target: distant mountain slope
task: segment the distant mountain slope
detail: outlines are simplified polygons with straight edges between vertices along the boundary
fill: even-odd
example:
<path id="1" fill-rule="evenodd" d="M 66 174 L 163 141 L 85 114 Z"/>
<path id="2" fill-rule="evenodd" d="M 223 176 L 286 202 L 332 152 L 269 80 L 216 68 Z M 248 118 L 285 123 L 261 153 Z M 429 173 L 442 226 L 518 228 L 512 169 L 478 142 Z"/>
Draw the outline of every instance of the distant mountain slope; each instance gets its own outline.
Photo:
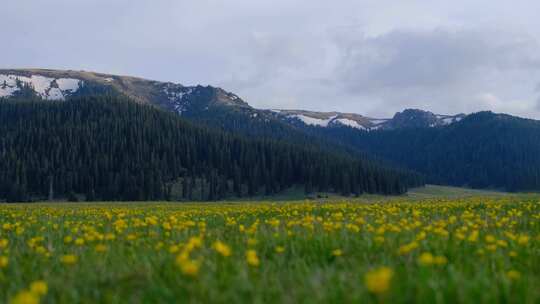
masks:
<path id="1" fill-rule="evenodd" d="M 168 82 L 160 82 L 133 77 L 112 75 L 81 71 L 71 71 L 28 69 L 0 69 L 0 97 L 24 97 L 33 96 L 47 100 L 64 100 L 71 97 L 85 96 L 99 94 L 116 94 L 126 96 L 140 103 L 155 105 L 167 110 L 174 111 L 183 116 L 200 118 L 213 107 L 219 106 L 221 111 L 227 108 L 242 112 L 246 115 L 245 119 L 257 119 L 265 121 L 281 120 L 287 124 L 298 126 L 338 127 L 343 126 L 366 130 L 403 128 L 412 127 L 431 127 L 447 125 L 462 119 L 465 114 L 451 115 L 438 115 L 426 111 L 411 109 L 398 113 L 392 118 L 372 118 L 363 116 L 359 114 L 332 112 L 319 112 L 300 110 L 262 110 L 253 108 L 238 96 L 222 89 L 209 86 L 185 86 Z"/>
<path id="2" fill-rule="evenodd" d="M 468 116 L 459 122 L 445 127 L 433 128 L 410 128 L 369 132 L 360 132 L 337 130 L 325 130 L 325 136 L 338 137 L 359 149 L 423 173 L 427 176 L 428 182 L 433 183 L 480 188 L 491 188 L 512 191 L 535 191 L 540 190 L 540 121 L 519 118 L 508 115 L 489 112 L 479 112 Z"/>
<path id="3" fill-rule="evenodd" d="M 57 197 L 84 197 L 90 200 L 146 200 L 169 199 L 214 200 L 235 196 L 240 197 L 262 194 L 273 194 L 293 186 L 303 186 L 307 192 L 318 191 L 336 192 L 345 194 L 376 193 L 390 194 L 403 193 L 409 185 L 422 183 L 416 176 L 384 168 L 368 161 L 325 152 L 318 149 L 264 139 L 255 140 L 192 125 L 174 114 L 137 104 L 124 97 L 103 96 L 74 98 L 67 102 L 3 101 L 0 105 L 0 200 L 19 201 L 33 197 L 42 199 L 51 194 Z"/>
<path id="4" fill-rule="evenodd" d="M 82 96 L 125 96 L 139 103 L 152 105 L 162 109 L 176 113 L 200 125 L 204 125 L 217 129 L 257 138 L 269 138 L 312 147 L 321 147 L 329 151 L 357 154 L 356 150 L 336 143 L 328 144 L 327 140 L 305 132 L 304 126 L 289 123 L 268 110 L 261 110 L 253 108 L 237 96 L 222 89 L 209 86 L 195 86 L 189 87 L 178 84 L 161 82 L 132 77 L 79 71 L 64 71 L 32 69 L 28 70 L 0 70 L 0 77 L 5 80 L 0 82 L 0 95 L 8 100 L 33 98 L 46 101 L 55 100 L 66 100 Z M 57 82 L 66 80 L 79 85 L 69 91 L 61 90 L 62 94 L 47 94 L 55 87 Z"/>
<path id="5" fill-rule="evenodd" d="M 127 76 L 122 76 L 80 71 L 69 71 L 34 69 L 0 69 L 0 97 L 17 97 L 23 95 L 32 95 L 47 100 L 65 100 L 65 98 L 101 94 L 124 95 L 139 103 L 156 105 L 167 110 L 176 111 L 181 114 L 187 111 L 206 107 L 218 104 L 250 108 L 250 106 L 235 95 L 218 88 L 198 86 L 187 86 L 166 82 L 162 82 Z M 198 100 L 197 104 L 193 104 L 192 100 Z"/>
<path id="6" fill-rule="evenodd" d="M 352 113 L 328 112 L 319 112 L 300 110 L 270 110 L 278 117 L 285 121 L 299 125 L 315 126 L 322 127 L 342 127 L 344 126 L 362 130 L 394 129 L 405 128 L 430 127 L 445 126 L 459 121 L 467 115 L 462 114 L 454 115 L 439 115 L 426 111 L 415 109 L 407 109 L 402 112 L 397 112 L 393 118 L 372 118 Z"/>
<path id="7" fill-rule="evenodd" d="M 101 95 L 114 96 L 126 96 L 139 103 L 150 104 L 165 110 L 174 112 L 196 123 L 227 131 L 258 138 L 270 138 L 310 146 L 317 146 L 332 151 L 339 151 L 354 155 L 363 154 L 358 149 L 344 142 L 323 136 L 310 130 L 312 126 L 323 127 L 365 129 L 384 129 L 399 125 L 392 119 L 373 119 L 358 114 L 338 113 L 324 113 L 308 111 L 274 110 L 263 110 L 253 108 L 236 95 L 219 88 L 208 86 L 193 86 L 189 87 L 178 84 L 148 80 L 134 77 L 79 71 L 44 70 L 40 69 L 9 69 L 0 71 L 0 94 L 4 99 L 33 98 L 46 100 L 64 100 L 77 97 Z M 70 83 L 69 87 L 58 87 L 58 83 Z M 450 121 L 444 117 L 439 124 Z M 425 124 L 434 124 L 431 122 L 417 122 Z"/>

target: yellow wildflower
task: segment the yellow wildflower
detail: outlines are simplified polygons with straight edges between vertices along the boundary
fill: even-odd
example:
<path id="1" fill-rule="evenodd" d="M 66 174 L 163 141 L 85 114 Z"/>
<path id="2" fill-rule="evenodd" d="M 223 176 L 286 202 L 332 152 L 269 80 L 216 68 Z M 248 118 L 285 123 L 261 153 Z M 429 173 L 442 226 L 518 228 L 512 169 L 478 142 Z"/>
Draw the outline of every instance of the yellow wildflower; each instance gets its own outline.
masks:
<path id="1" fill-rule="evenodd" d="M 195 277 L 198 274 L 200 265 L 196 262 L 188 259 L 189 260 L 182 260 L 179 264 L 181 271 L 184 275 Z"/>
<path id="2" fill-rule="evenodd" d="M 434 257 L 431 253 L 427 252 L 425 252 L 421 254 L 418 259 L 418 263 L 421 265 L 426 266 L 432 265 L 434 262 Z"/>
<path id="3" fill-rule="evenodd" d="M 63 240 L 65 244 L 68 244 L 72 242 L 73 240 L 71 236 L 65 236 Z"/>
<path id="4" fill-rule="evenodd" d="M 470 242 L 476 242 L 478 239 L 479 234 L 478 230 L 473 230 L 475 231 L 472 231 L 468 238 L 466 239 Z"/>
<path id="5" fill-rule="evenodd" d="M 390 287 L 391 280 L 393 276 L 393 270 L 387 267 L 380 267 L 370 271 L 365 274 L 364 279 L 366 287 L 369 292 L 376 294 L 380 294 L 384 293 L 388 291 Z"/>
<path id="6" fill-rule="evenodd" d="M 260 262 L 256 252 L 255 250 L 247 250 L 246 255 L 246 259 L 248 264 L 255 267 L 259 266 Z"/>
<path id="7" fill-rule="evenodd" d="M 497 247 L 497 245 L 495 244 L 489 244 L 491 245 L 487 245 L 486 248 L 487 250 L 492 251 L 496 251 Z"/>
<path id="8" fill-rule="evenodd" d="M 332 256 L 337 257 L 342 256 L 343 254 L 342 250 L 340 249 L 336 249 L 332 251 Z"/>
<path id="9" fill-rule="evenodd" d="M 497 240 L 496 239 L 493 235 L 486 235 L 485 237 L 485 241 L 488 243 L 493 243 Z"/>
<path id="10" fill-rule="evenodd" d="M 4 256 L 0 256 L 0 268 L 6 268 L 8 266 L 9 262 L 9 261 L 8 257 Z"/>
<path id="11" fill-rule="evenodd" d="M 225 257 L 227 257 L 231 255 L 231 250 L 229 246 L 228 246 L 224 243 L 220 241 L 216 241 L 213 245 L 213 248 L 220 254 Z"/>
<path id="12" fill-rule="evenodd" d="M 73 255 L 63 255 L 61 258 L 61 262 L 66 265 L 72 265 L 76 264 L 77 260 L 77 256 Z"/>
<path id="13" fill-rule="evenodd" d="M 400 246 L 398 250 L 398 254 L 401 255 L 405 255 L 409 253 L 415 249 L 419 246 L 418 242 L 414 241 L 413 242 Z"/>
<path id="14" fill-rule="evenodd" d="M 282 246 L 276 246 L 275 248 L 275 252 L 279 254 L 283 253 L 285 250 L 286 249 Z"/>
<path id="15" fill-rule="evenodd" d="M 509 270 L 506 274 L 509 279 L 512 280 L 519 280 L 521 276 L 521 273 L 515 270 Z"/>
<path id="16" fill-rule="evenodd" d="M 40 300 L 38 295 L 35 294 L 29 291 L 24 290 L 24 291 L 19 292 L 15 297 L 11 299 L 10 304 L 38 304 Z"/>
<path id="17" fill-rule="evenodd" d="M 529 242 L 530 238 L 528 235 L 527 235 L 521 234 L 523 235 L 519 235 L 517 239 L 517 243 L 520 245 L 525 245 Z"/>
<path id="18" fill-rule="evenodd" d="M 30 292 L 39 296 L 43 296 L 43 295 L 47 294 L 48 290 L 48 286 L 46 282 L 39 280 L 41 281 L 36 281 L 31 283 L 30 288 Z"/>

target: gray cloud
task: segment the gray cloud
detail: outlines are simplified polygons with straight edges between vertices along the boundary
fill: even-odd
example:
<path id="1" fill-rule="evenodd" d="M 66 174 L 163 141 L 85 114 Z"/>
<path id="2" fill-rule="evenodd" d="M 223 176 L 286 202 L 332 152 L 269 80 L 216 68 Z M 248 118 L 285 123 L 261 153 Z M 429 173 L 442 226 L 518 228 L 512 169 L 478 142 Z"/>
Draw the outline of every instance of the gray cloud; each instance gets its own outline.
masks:
<path id="1" fill-rule="evenodd" d="M 399 89 L 415 87 L 438 88 L 462 82 L 468 82 L 480 77 L 479 73 L 484 73 L 486 69 L 498 72 L 504 72 L 512 70 L 536 71 L 540 69 L 540 57 L 536 55 L 539 50 L 535 42 L 526 38 L 516 39 L 512 36 L 495 32 L 463 31 L 453 32 L 444 30 L 420 31 L 395 31 L 376 37 L 342 42 L 346 54 L 340 68 L 341 79 L 354 91 L 376 91 L 380 89 Z"/>
<path id="2" fill-rule="evenodd" d="M 395 31 L 373 37 L 348 38 L 338 42 L 345 53 L 335 73 L 344 90 L 360 97 L 381 98 L 388 106 L 401 106 L 408 101 L 409 105 L 448 111 L 475 111 L 485 109 L 500 111 L 517 110 L 520 115 L 531 115 L 527 110 L 533 89 L 540 73 L 540 48 L 535 39 L 529 36 L 499 31 L 460 30 L 454 31 L 437 29 L 429 31 Z M 520 103 L 516 105 L 510 103 Z"/>
<path id="3" fill-rule="evenodd" d="M 418 107 L 441 113 L 471 112 L 486 109 L 540 118 L 537 87 L 540 80 L 540 22 L 536 17 L 540 3 L 530 0 L 520 2 L 466 1 L 395 1 L 343 0 L 336 3 L 321 1 L 295 0 L 254 1 L 246 0 L 157 0 L 153 1 L 103 0 L 83 1 L 61 0 L 40 1 L 30 0 L 5 2 L 0 11 L 0 25 L 3 31 L 0 37 L 0 66 L 81 69 L 140 76 L 153 79 L 191 84 L 209 84 L 221 86 L 240 95 L 254 106 L 272 108 L 299 108 L 356 112 L 374 116 L 388 116 L 407 107 Z"/>

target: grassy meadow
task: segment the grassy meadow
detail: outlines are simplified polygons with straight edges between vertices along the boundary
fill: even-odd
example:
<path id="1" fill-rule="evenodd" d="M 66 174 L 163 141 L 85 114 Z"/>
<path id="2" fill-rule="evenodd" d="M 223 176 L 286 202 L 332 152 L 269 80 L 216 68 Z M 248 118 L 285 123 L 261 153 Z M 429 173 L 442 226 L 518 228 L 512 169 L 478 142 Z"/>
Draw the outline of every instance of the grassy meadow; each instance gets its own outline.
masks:
<path id="1" fill-rule="evenodd" d="M 402 197 L 380 202 L 335 200 L 331 202 L 304 201 L 292 202 L 154 203 L 0 204 L 0 302 L 5 303 L 412 303 L 540 303 L 540 198 L 536 196 L 516 196 L 502 195 L 442 197 L 425 193 L 419 198 Z"/>

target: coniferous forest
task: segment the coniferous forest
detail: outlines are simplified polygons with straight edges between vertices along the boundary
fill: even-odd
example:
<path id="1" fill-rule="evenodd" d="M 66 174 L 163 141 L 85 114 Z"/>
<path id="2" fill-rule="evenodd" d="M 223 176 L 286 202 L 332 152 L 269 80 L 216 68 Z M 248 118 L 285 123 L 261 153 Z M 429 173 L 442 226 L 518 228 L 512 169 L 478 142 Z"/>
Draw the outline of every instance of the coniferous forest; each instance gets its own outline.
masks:
<path id="1" fill-rule="evenodd" d="M 408 187 L 423 184 L 419 175 L 408 172 L 384 168 L 374 162 L 322 150 L 316 147 L 302 146 L 267 139 L 263 140 L 249 139 L 228 133 L 191 124 L 181 119 L 178 115 L 135 103 L 124 97 L 103 96 L 78 98 L 65 102 L 21 101 L 2 101 L 0 105 L 0 200 L 23 201 L 49 198 L 77 200 L 217 200 L 226 198 L 273 194 L 294 186 L 302 186 L 307 193 L 318 191 L 336 192 L 347 195 L 366 193 L 397 194 L 405 192 Z"/>
<path id="2" fill-rule="evenodd" d="M 367 132 L 346 128 L 312 128 L 312 132 L 351 146 L 386 160 L 395 165 L 400 165 L 424 174 L 428 183 L 478 188 L 499 189 L 507 191 L 538 191 L 540 187 L 540 122 L 491 112 L 480 112 L 469 115 L 461 121 L 448 126 L 431 128 L 408 128 Z"/>
<path id="3" fill-rule="evenodd" d="M 435 127 L 417 127 L 409 126 L 389 129 L 365 131 L 360 129 L 341 126 L 329 127 L 312 126 L 301 124 L 297 127 L 274 121 L 268 122 L 262 119 L 248 119 L 245 114 L 222 107 L 210 111 L 198 112 L 187 118 L 197 123 L 214 127 L 220 127 L 235 133 L 250 137 L 264 137 L 319 146 L 330 152 L 337 151 L 362 158 L 375 159 L 391 167 L 404 168 L 423 174 L 427 183 L 484 189 L 495 189 L 507 191 L 540 191 L 540 121 L 489 112 L 473 113 L 456 123 Z M 413 124 L 419 121 L 412 120 L 407 122 Z"/>

